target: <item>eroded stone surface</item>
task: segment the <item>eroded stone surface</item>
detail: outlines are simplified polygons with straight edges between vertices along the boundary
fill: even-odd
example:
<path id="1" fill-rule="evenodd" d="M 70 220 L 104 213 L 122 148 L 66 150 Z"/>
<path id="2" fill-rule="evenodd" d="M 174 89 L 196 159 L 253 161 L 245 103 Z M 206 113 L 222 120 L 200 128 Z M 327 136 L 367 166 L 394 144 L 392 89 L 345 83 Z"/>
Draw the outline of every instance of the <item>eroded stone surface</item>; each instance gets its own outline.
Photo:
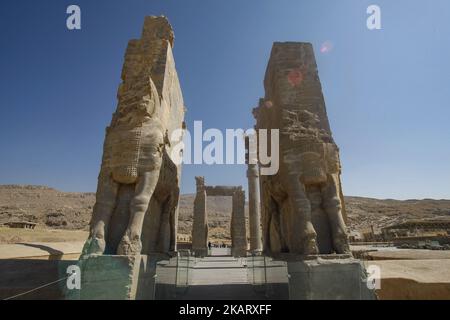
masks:
<path id="1" fill-rule="evenodd" d="M 130 255 L 144 253 L 173 251 L 176 247 L 177 208 L 179 192 L 180 167 L 175 165 L 171 158 L 171 144 L 169 138 L 174 130 L 183 128 L 184 104 L 172 53 L 174 37 L 173 31 L 166 17 L 145 17 L 141 39 L 128 42 L 122 73 L 122 81 L 117 92 L 118 104 L 110 125 L 106 130 L 102 163 L 98 181 L 96 200 L 90 226 L 90 236 L 83 251 L 83 255 L 94 254 L 109 254 Z"/>
<path id="2" fill-rule="evenodd" d="M 318 258 L 318 259 L 298 261 L 291 261 L 287 262 L 287 268 L 289 276 L 289 300 L 372 300 L 376 299 L 374 291 L 368 288 L 366 271 L 362 265 L 358 260 L 350 258 L 329 260 Z"/>
<path id="3" fill-rule="evenodd" d="M 255 129 L 278 129 L 280 133 L 280 164 L 278 173 L 271 176 L 261 176 L 261 189 L 263 225 L 263 234 L 266 252 L 270 254 L 284 252 L 308 255 L 314 254 L 345 253 L 349 252 L 348 242 L 343 215 L 343 200 L 340 179 L 341 170 L 338 147 L 333 140 L 327 116 L 312 45 L 308 43 L 274 43 L 265 77 L 265 98 L 260 100 L 259 107 L 254 109 L 254 114 L 257 121 Z"/>
<path id="4" fill-rule="evenodd" d="M 238 187 L 234 193 L 232 199 L 232 211 L 231 226 L 232 248 L 232 255 L 235 257 L 242 257 L 247 255 L 247 251 L 248 247 L 247 242 L 246 223 L 245 216 L 245 193 L 242 187 Z"/>
<path id="5" fill-rule="evenodd" d="M 207 246 L 208 232 L 208 227 L 206 207 L 206 192 L 204 180 L 204 177 L 195 177 L 196 181 L 196 186 L 197 190 L 195 199 L 194 200 L 193 226 L 192 231 L 192 249 L 195 254 L 199 256 L 206 256 L 208 248 Z"/>

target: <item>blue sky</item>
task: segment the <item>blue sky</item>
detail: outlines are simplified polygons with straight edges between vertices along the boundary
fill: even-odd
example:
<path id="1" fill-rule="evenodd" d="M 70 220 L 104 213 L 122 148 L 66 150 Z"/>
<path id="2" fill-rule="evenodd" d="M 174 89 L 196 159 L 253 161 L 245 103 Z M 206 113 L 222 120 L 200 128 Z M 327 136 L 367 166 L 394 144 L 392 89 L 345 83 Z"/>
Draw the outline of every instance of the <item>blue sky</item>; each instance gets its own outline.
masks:
<path id="1" fill-rule="evenodd" d="M 0 3 L 0 37 L 2 41 L 0 53 L 0 184 L 34 184 L 47 185 L 66 191 L 95 191 L 105 130 L 116 107 L 116 91 L 119 83 L 125 48 L 129 39 L 140 37 L 144 16 L 165 14 L 175 29 L 174 54 L 188 112 L 186 116 L 188 127 L 192 128 L 194 120 L 202 120 L 204 128 L 251 128 L 254 122 L 250 110 L 264 94 L 262 82 L 272 43 L 276 41 L 304 41 L 313 43 L 333 134 L 341 150 L 344 194 L 383 198 L 450 198 L 450 41 L 450 2 L 446 0 L 421 1 L 347 0 L 334 1 L 242 0 L 213 1 L 187 0 L 72 1 L 50 0 L 34 1 L 11 0 Z M 244 165 L 184 165 L 181 192 L 190 193 L 195 191 L 194 175 L 205 175 L 208 184 L 247 185 Z M 82 14 L 82 30 L 70 31 L 66 28 L 66 7 L 71 4 L 80 5 Z M 382 30 L 368 30 L 366 26 L 366 9 L 372 3 L 381 7 Z M 319 49 L 324 42 L 332 43 L 332 49 L 323 55 Z"/>

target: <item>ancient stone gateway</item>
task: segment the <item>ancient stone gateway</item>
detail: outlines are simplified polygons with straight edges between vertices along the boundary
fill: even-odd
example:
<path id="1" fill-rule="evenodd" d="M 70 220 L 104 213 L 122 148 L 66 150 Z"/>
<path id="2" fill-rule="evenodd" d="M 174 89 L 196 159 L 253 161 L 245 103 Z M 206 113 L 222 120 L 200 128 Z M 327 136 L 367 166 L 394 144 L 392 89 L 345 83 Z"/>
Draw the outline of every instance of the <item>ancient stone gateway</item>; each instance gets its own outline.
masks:
<path id="1" fill-rule="evenodd" d="M 236 257 L 246 256 L 248 247 L 247 242 L 245 214 L 245 193 L 241 186 L 205 186 L 204 177 L 196 177 L 197 192 L 194 202 L 194 219 L 192 231 L 192 250 L 196 256 L 207 256 L 208 244 L 207 201 L 207 196 L 232 196 L 232 215 L 230 228 L 232 241 L 232 255 Z"/>
<path id="2" fill-rule="evenodd" d="M 174 33 L 166 17 L 149 16 L 145 18 L 141 39 L 129 41 L 122 71 L 122 82 L 119 86 L 117 95 L 118 104 L 110 125 L 107 129 L 103 149 L 103 157 L 98 182 L 96 200 L 90 225 L 90 235 L 84 247 L 81 262 L 83 269 L 82 298 L 93 296 L 99 298 L 131 299 L 139 297 L 139 282 L 143 276 L 142 268 L 151 279 L 151 261 L 158 254 L 165 254 L 176 250 L 176 238 L 179 191 L 180 167 L 172 160 L 171 148 L 179 141 L 168 141 L 173 131 L 183 127 L 185 108 L 172 53 Z M 103 281 L 116 272 L 121 275 L 116 282 L 110 281 L 108 286 L 101 287 Z"/>

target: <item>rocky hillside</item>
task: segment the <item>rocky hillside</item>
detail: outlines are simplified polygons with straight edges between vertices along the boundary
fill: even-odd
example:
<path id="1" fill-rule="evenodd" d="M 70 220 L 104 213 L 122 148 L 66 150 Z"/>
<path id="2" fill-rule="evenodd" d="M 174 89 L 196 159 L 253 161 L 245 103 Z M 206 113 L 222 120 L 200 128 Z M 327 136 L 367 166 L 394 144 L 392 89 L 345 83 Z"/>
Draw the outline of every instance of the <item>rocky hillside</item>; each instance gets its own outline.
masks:
<path id="1" fill-rule="evenodd" d="M 32 221 L 49 228 L 66 229 L 87 229 L 95 198 L 95 193 L 79 193 L 63 192 L 47 187 L 39 186 L 0 185 L 0 224 L 10 221 Z M 401 201 L 397 200 L 382 200 L 358 197 L 345 197 L 349 226 L 353 230 L 368 229 L 372 225 L 377 229 L 387 225 L 407 219 L 450 218 L 450 200 L 434 200 L 430 199 Z M 210 232 L 212 238 L 221 239 L 229 239 L 229 227 L 231 215 L 231 197 L 210 197 L 207 201 Z M 179 234 L 188 236 L 191 230 L 194 195 L 183 195 L 180 200 Z"/>
<path id="2" fill-rule="evenodd" d="M 412 219 L 416 220 L 425 219 L 450 219 L 450 200 L 441 200 L 427 199 L 419 200 L 415 199 L 405 200 L 399 200 L 387 199 L 383 200 L 368 198 L 347 196 L 345 199 L 349 227 L 353 230 L 360 230 L 369 229 L 372 224 L 376 230 L 392 224 Z"/>
<path id="3" fill-rule="evenodd" d="M 27 221 L 36 222 L 51 228 L 76 229 L 83 229 L 88 225 L 93 205 L 95 201 L 95 193 L 79 193 L 63 192 L 44 186 L 18 185 L 0 185 L 0 224 L 10 221 Z"/>

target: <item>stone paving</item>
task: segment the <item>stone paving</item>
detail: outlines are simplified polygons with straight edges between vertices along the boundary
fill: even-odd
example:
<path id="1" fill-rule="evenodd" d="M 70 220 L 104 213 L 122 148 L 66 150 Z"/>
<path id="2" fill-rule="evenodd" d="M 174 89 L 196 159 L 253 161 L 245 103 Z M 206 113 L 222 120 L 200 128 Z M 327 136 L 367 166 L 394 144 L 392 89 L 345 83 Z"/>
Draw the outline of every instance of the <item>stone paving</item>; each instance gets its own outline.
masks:
<path id="1" fill-rule="evenodd" d="M 229 252 L 229 249 L 221 248 L 213 248 L 210 256 L 204 258 L 198 259 L 195 265 L 191 270 L 191 279 L 189 288 L 182 299 L 187 300 L 193 300 L 238 299 L 247 300 L 264 299 L 265 297 L 254 292 L 253 287 L 248 283 L 247 276 L 247 270 L 244 264 L 244 260 L 225 255 Z"/>

